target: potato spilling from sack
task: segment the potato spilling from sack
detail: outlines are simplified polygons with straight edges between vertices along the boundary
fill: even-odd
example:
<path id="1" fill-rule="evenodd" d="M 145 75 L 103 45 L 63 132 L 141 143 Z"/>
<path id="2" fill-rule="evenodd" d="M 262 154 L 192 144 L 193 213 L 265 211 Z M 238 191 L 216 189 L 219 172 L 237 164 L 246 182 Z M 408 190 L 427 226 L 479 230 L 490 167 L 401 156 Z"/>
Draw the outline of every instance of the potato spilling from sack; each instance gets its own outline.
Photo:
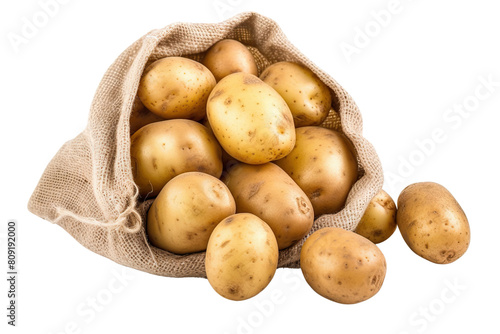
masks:
<path id="1" fill-rule="evenodd" d="M 383 190 L 381 190 L 370 202 L 365 212 L 357 226 L 355 232 L 375 243 L 379 243 L 385 241 L 393 234 L 397 227 L 396 220 L 396 205 L 393 200 L 392 197 Z"/>
<path id="2" fill-rule="evenodd" d="M 211 47 L 207 52 L 203 60 L 203 64 L 212 72 L 216 80 L 219 81 L 226 76 L 233 73 L 242 72 L 251 74 L 257 76 L 258 73 L 254 58 L 245 45 L 235 40 L 226 39 L 218 42 Z"/>
<path id="3" fill-rule="evenodd" d="M 313 206 L 315 215 L 319 215 L 338 212 L 344 206 L 350 190 L 357 179 L 358 173 L 358 167 L 355 153 L 351 143 L 344 135 L 336 131 L 321 127 L 312 126 L 296 128 L 296 143 L 292 151 L 285 157 L 275 162 L 279 166 L 296 182 L 309 198 Z"/>
<path id="4" fill-rule="evenodd" d="M 141 79 L 138 90 L 139 97 L 144 105 L 152 112 L 165 119 L 172 119 L 176 118 L 198 120 L 202 119 L 206 113 L 206 103 L 208 96 L 216 83 L 214 76 L 207 68 L 200 63 L 190 59 L 182 57 L 167 57 L 158 60 L 147 67 Z"/>
<path id="5" fill-rule="evenodd" d="M 284 157 L 292 150 L 295 143 L 295 132 L 292 114 L 285 101 L 277 92 L 254 75 L 243 73 L 235 73 L 223 78 L 214 88 L 209 97 L 207 104 L 207 116 L 216 137 L 225 151 L 237 160 L 250 164 L 261 164 Z"/>
<path id="6" fill-rule="evenodd" d="M 188 172 L 176 176 L 163 187 L 159 195 L 154 201 L 148 213 L 147 226 L 147 233 L 152 244 L 157 247 L 174 253 L 181 254 L 191 253 L 206 250 L 208 240 L 213 230 L 221 220 L 235 213 L 236 208 L 234 199 L 228 188 L 218 179 L 206 173 L 194 172 Z"/>
<path id="7" fill-rule="evenodd" d="M 402 191 L 398 199 L 397 223 L 402 236 L 410 248 L 418 255 L 434 263 L 443 264 L 454 262 L 464 254 L 468 248 L 470 241 L 470 227 L 466 215 L 452 194 L 445 188 L 437 183 L 429 182 L 411 184 Z"/>
<path id="8" fill-rule="evenodd" d="M 292 113 L 294 120 L 295 127 L 319 125 L 325 120 L 331 108 L 332 101 L 329 89 L 313 72 L 306 67 L 292 62 L 278 62 L 267 67 L 259 77 L 273 88 L 284 98 Z"/>
<path id="9" fill-rule="evenodd" d="M 221 149 L 219 144 L 207 128 L 200 124 L 190 120 L 176 119 L 151 123 L 143 127 L 133 134 L 131 138 L 131 159 L 133 176 L 142 197 L 155 197 L 169 180 L 184 172 L 197 171 L 203 172 L 219 178 L 222 172 Z"/>
<path id="10" fill-rule="evenodd" d="M 305 236 L 310 230 L 314 220 L 313 207 L 306 195 L 288 175 L 279 167 L 272 163 L 268 163 L 260 165 L 252 165 L 237 163 L 229 168 L 229 170 L 222 179 L 229 188 L 235 199 L 237 212 L 248 212 L 254 214 L 266 222 L 271 228 L 277 238 L 279 249 L 284 249 L 294 244 Z"/>
<path id="11" fill-rule="evenodd" d="M 208 281 L 218 294 L 228 299 L 235 300 L 243 300 L 255 296 L 267 286 L 273 277 L 277 268 L 279 254 L 277 241 L 270 227 L 258 217 L 249 213 L 239 213 L 226 218 L 215 228 L 209 240 L 206 255 L 205 265 Z"/>
<path id="12" fill-rule="evenodd" d="M 339 228 L 332 227 L 320 229 L 308 237 L 302 248 L 300 256 L 301 269 L 307 282 L 317 293 L 326 298 L 340 303 L 351 304 L 363 301 L 372 297 L 380 290 L 386 274 L 386 262 L 384 256 L 377 246 L 367 239 L 355 233 Z"/>

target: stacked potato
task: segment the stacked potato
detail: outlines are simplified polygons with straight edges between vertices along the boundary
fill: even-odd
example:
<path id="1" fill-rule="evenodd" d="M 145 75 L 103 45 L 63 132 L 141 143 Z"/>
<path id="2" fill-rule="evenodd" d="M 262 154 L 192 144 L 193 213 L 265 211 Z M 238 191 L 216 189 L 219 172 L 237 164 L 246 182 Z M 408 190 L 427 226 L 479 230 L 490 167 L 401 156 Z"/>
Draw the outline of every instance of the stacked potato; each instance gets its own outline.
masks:
<path id="1" fill-rule="evenodd" d="M 292 62 L 278 62 L 264 69 L 260 75 L 252 55 L 244 45 L 234 40 L 222 40 L 209 49 L 201 63 L 184 57 L 167 57 L 156 61 L 146 68 L 141 79 L 131 115 L 131 159 L 133 175 L 142 199 L 154 199 L 147 216 L 147 231 L 150 244 L 178 255 L 206 251 L 206 274 L 211 285 L 220 295 L 233 300 L 247 299 L 262 291 L 272 279 L 277 267 L 279 250 L 292 246 L 310 233 L 315 216 L 339 212 L 344 206 L 350 190 L 359 175 L 355 148 L 342 133 L 320 126 L 327 116 L 333 113 L 330 89 L 308 68 Z M 307 281 L 315 291 L 329 299 L 344 303 L 354 303 L 370 298 L 379 290 L 385 277 L 386 261 L 375 243 L 387 239 L 396 229 L 396 206 L 388 194 L 382 192 L 372 202 L 355 233 L 337 228 L 327 228 L 316 231 L 304 243 L 301 254 L 301 267 Z"/>

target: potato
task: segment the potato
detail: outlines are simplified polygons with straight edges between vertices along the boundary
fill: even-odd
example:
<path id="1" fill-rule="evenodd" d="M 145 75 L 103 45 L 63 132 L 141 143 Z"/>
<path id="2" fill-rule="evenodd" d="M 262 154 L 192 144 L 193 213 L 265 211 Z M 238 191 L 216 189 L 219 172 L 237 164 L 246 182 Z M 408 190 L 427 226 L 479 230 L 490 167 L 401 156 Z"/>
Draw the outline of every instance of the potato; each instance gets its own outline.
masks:
<path id="1" fill-rule="evenodd" d="M 143 104 L 152 112 L 165 119 L 172 119 L 177 118 L 196 120 L 202 119 L 206 113 L 206 103 L 209 95 L 216 83 L 215 79 L 212 73 L 202 64 L 190 59 L 181 57 L 167 57 L 158 60 L 147 67 L 141 78 L 138 89 L 138 94 Z"/>
<path id="2" fill-rule="evenodd" d="M 254 75 L 241 72 L 228 75 L 218 83 L 210 95 L 207 105 L 207 115 L 214 134 L 225 151 L 237 160 L 250 164 L 261 164 L 284 157 L 292 150 L 295 142 L 295 133 L 292 115 L 286 103 L 277 92 Z"/>
<path id="3" fill-rule="evenodd" d="M 396 221 L 396 206 L 391 196 L 381 189 L 378 194 L 371 200 L 365 212 L 357 226 L 355 232 L 375 243 L 379 243 L 384 241 L 390 237 L 395 231 L 397 226 Z"/>
<path id="4" fill-rule="evenodd" d="M 222 154 L 221 157 L 223 168 L 235 161 L 238 161 L 231 156 L 221 147 Z M 214 137 L 215 139 L 215 135 L 208 120 L 208 118 L 205 118 L 199 122 L 205 126 Z"/>
<path id="5" fill-rule="evenodd" d="M 314 220 L 314 215 L 312 205 L 306 195 L 290 177 L 287 173 L 273 163 L 268 163 L 260 165 L 250 165 L 242 163 L 238 163 L 229 168 L 228 172 L 223 175 L 222 179 L 228 187 L 235 199 L 237 212 L 248 212 L 254 214 L 266 222 L 272 229 L 276 237 L 279 249 L 287 248 L 304 237 L 310 230 Z"/>
<path id="6" fill-rule="evenodd" d="M 306 194 L 311 201 L 316 216 L 337 212 L 342 209 L 345 204 L 349 191 L 357 179 L 358 168 L 353 146 L 347 138 L 340 133 L 330 129 L 315 126 L 296 128 L 296 145 L 286 157 L 274 162 L 279 166 L 292 177 L 292 178 Z"/>
<path id="7" fill-rule="evenodd" d="M 206 127 L 194 121 L 179 119 L 174 120 L 166 120 L 146 125 L 137 131 L 131 138 L 131 161 L 134 180 L 138 187 L 141 197 L 153 197 L 157 195 L 165 184 L 175 176 L 185 172 L 194 171 L 204 172 L 218 178 L 222 173 L 221 150 L 220 145 Z"/>
<path id="8" fill-rule="evenodd" d="M 313 72 L 303 65 L 291 62 L 279 62 L 271 65 L 264 70 L 259 77 L 273 88 L 284 98 L 292 113 L 294 120 L 295 127 L 315 125 L 320 125 L 326 118 L 331 108 L 332 100 L 330 90 Z"/>
<path id="9" fill-rule="evenodd" d="M 164 186 L 148 211 L 147 222 L 147 232 L 151 244 L 164 250 L 179 254 L 183 254 L 201 251 L 206 249 L 211 232 L 221 220 L 235 213 L 236 207 L 235 202 L 227 186 L 218 179 L 206 173 L 194 172 L 187 172 L 174 177 Z"/>
<path id="10" fill-rule="evenodd" d="M 238 41 L 230 39 L 224 39 L 213 45 L 207 52 L 202 62 L 213 74 L 216 80 L 219 81 L 224 77 L 232 73 L 243 72 L 258 76 L 257 67 L 253 56 L 247 48 L 247 47 Z"/>
<path id="11" fill-rule="evenodd" d="M 369 299 L 379 291 L 385 278 L 386 270 L 386 264 L 385 257 L 377 246 L 367 239 L 353 232 L 333 227 L 327 227 L 316 231 L 306 239 L 300 254 L 300 266 L 306 280 L 313 290 L 322 296 L 333 301 L 345 304 L 354 304 Z"/>
<path id="12" fill-rule="evenodd" d="M 240 213 L 228 217 L 221 221 L 213 231 L 208 243 L 205 261 L 206 274 L 209 282 L 216 292 L 227 299 L 236 300 L 242 300 L 250 298 L 258 294 L 268 285 L 275 273 L 277 266 L 279 253 L 276 238 L 268 225 L 255 215 L 248 213 Z"/>
<path id="13" fill-rule="evenodd" d="M 397 225 L 406 243 L 416 254 L 434 263 L 445 264 L 453 262 L 462 256 L 466 251 L 470 242 L 470 227 L 466 215 L 454 197 L 446 188 L 439 184 L 431 182 L 423 182 L 410 185 L 402 191 L 398 199 Z"/>
<path id="14" fill-rule="evenodd" d="M 137 96 L 134 100 L 130 116 L 130 135 L 134 134 L 137 130 L 146 125 L 151 123 L 160 121 L 165 119 L 149 111 L 143 104 Z"/>

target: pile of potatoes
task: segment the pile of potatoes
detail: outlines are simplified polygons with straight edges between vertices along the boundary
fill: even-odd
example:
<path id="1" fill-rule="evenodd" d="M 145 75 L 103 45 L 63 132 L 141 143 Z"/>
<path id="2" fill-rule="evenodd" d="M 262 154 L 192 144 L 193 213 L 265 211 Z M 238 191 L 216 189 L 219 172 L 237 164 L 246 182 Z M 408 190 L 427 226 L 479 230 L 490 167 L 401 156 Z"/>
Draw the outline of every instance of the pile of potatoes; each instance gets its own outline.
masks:
<path id="1" fill-rule="evenodd" d="M 232 300 L 244 300 L 256 295 L 265 288 L 274 276 L 278 263 L 279 251 L 295 244 L 310 233 L 315 217 L 340 211 L 344 207 L 348 194 L 358 177 L 358 164 L 355 150 L 351 142 L 340 132 L 320 126 L 328 115 L 335 115 L 330 89 L 311 71 L 303 65 L 291 62 L 278 62 L 267 67 L 259 75 L 254 58 L 245 45 L 235 40 L 226 39 L 212 45 L 200 63 L 186 57 L 168 57 L 157 60 L 146 68 L 141 78 L 130 118 L 132 172 L 142 200 L 154 199 L 147 216 L 146 229 L 149 241 L 155 247 L 180 255 L 206 251 L 205 265 L 208 281 L 218 294 Z M 368 299 L 380 290 L 386 273 L 386 260 L 376 244 L 387 239 L 398 226 L 405 240 L 413 251 L 431 261 L 438 263 L 450 263 L 465 253 L 470 239 L 470 231 L 464 212 L 445 188 L 433 183 L 410 185 L 400 196 L 397 211 L 394 201 L 383 191 L 373 199 L 355 232 L 332 227 L 318 230 L 305 239 L 300 256 L 301 269 L 308 284 L 323 297 L 342 303 L 355 303 Z"/>

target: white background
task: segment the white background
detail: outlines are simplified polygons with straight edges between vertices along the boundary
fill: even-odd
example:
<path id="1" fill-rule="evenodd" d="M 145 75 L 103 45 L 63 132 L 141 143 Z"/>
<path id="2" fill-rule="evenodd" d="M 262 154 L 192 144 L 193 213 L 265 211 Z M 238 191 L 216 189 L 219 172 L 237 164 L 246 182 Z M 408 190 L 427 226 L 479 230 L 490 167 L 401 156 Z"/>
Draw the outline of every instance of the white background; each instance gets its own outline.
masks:
<path id="1" fill-rule="evenodd" d="M 392 8 L 390 0 L 350 1 L 286 1 L 214 0 L 200 1 L 70 1 L 59 5 L 45 25 L 16 48 L 7 37 L 21 34 L 26 21 L 32 22 L 43 9 L 36 0 L 2 2 L 0 6 L 1 37 L 0 88 L 2 98 L 1 143 L 1 267 L 6 274 L 5 232 L 8 219 L 17 219 L 19 244 L 18 327 L 6 326 L 7 287 L 5 278 L 0 285 L 1 327 L 11 333 L 301 333 L 498 333 L 498 250 L 499 220 L 496 214 L 499 197 L 498 159 L 500 90 L 500 54 L 498 9 L 488 0 L 462 1 L 400 0 L 395 13 L 385 20 L 383 26 L 375 20 L 376 13 Z M 243 11 L 256 11 L 277 21 L 290 40 L 310 58 L 339 82 L 353 97 L 363 113 L 364 134 L 376 147 L 386 175 L 385 188 L 395 199 L 406 185 L 419 181 L 434 181 L 445 185 L 455 196 L 469 217 L 472 233 L 471 247 L 461 259 L 449 265 L 436 265 L 417 256 L 407 247 L 398 231 L 387 241 L 379 245 L 388 262 L 387 276 L 380 292 L 368 301 L 354 305 L 341 305 L 320 297 L 306 284 L 299 270 L 278 270 L 271 284 L 257 297 L 241 302 L 227 301 L 214 292 L 206 280 L 193 278 L 179 279 L 159 277 L 123 267 L 84 248 L 62 229 L 31 214 L 26 209 L 27 201 L 46 165 L 64 142 L 74 137 L 84 129 L 92 97 L 105 70 L 126 47 L 148 31 L 179 21 L 196 22 L 217 22 Z M 347 58 L 340 48 L 347 43 L 357 48 L 357 53 Z M 465 105 L 469 110 L 462 117 L 447 110 Z M 442 141 L 429 144 L 432 133 L 440 129 Z M 481 83 L 481 78 L 495 82 L 489 89 Z M 371 36 L 364 40 L 358 32 L 366 29 Z M 92 311 L 91 300 L 97 299 L 98 311 Z M 416 142 L 427 143 L 423 153 Z"/>

